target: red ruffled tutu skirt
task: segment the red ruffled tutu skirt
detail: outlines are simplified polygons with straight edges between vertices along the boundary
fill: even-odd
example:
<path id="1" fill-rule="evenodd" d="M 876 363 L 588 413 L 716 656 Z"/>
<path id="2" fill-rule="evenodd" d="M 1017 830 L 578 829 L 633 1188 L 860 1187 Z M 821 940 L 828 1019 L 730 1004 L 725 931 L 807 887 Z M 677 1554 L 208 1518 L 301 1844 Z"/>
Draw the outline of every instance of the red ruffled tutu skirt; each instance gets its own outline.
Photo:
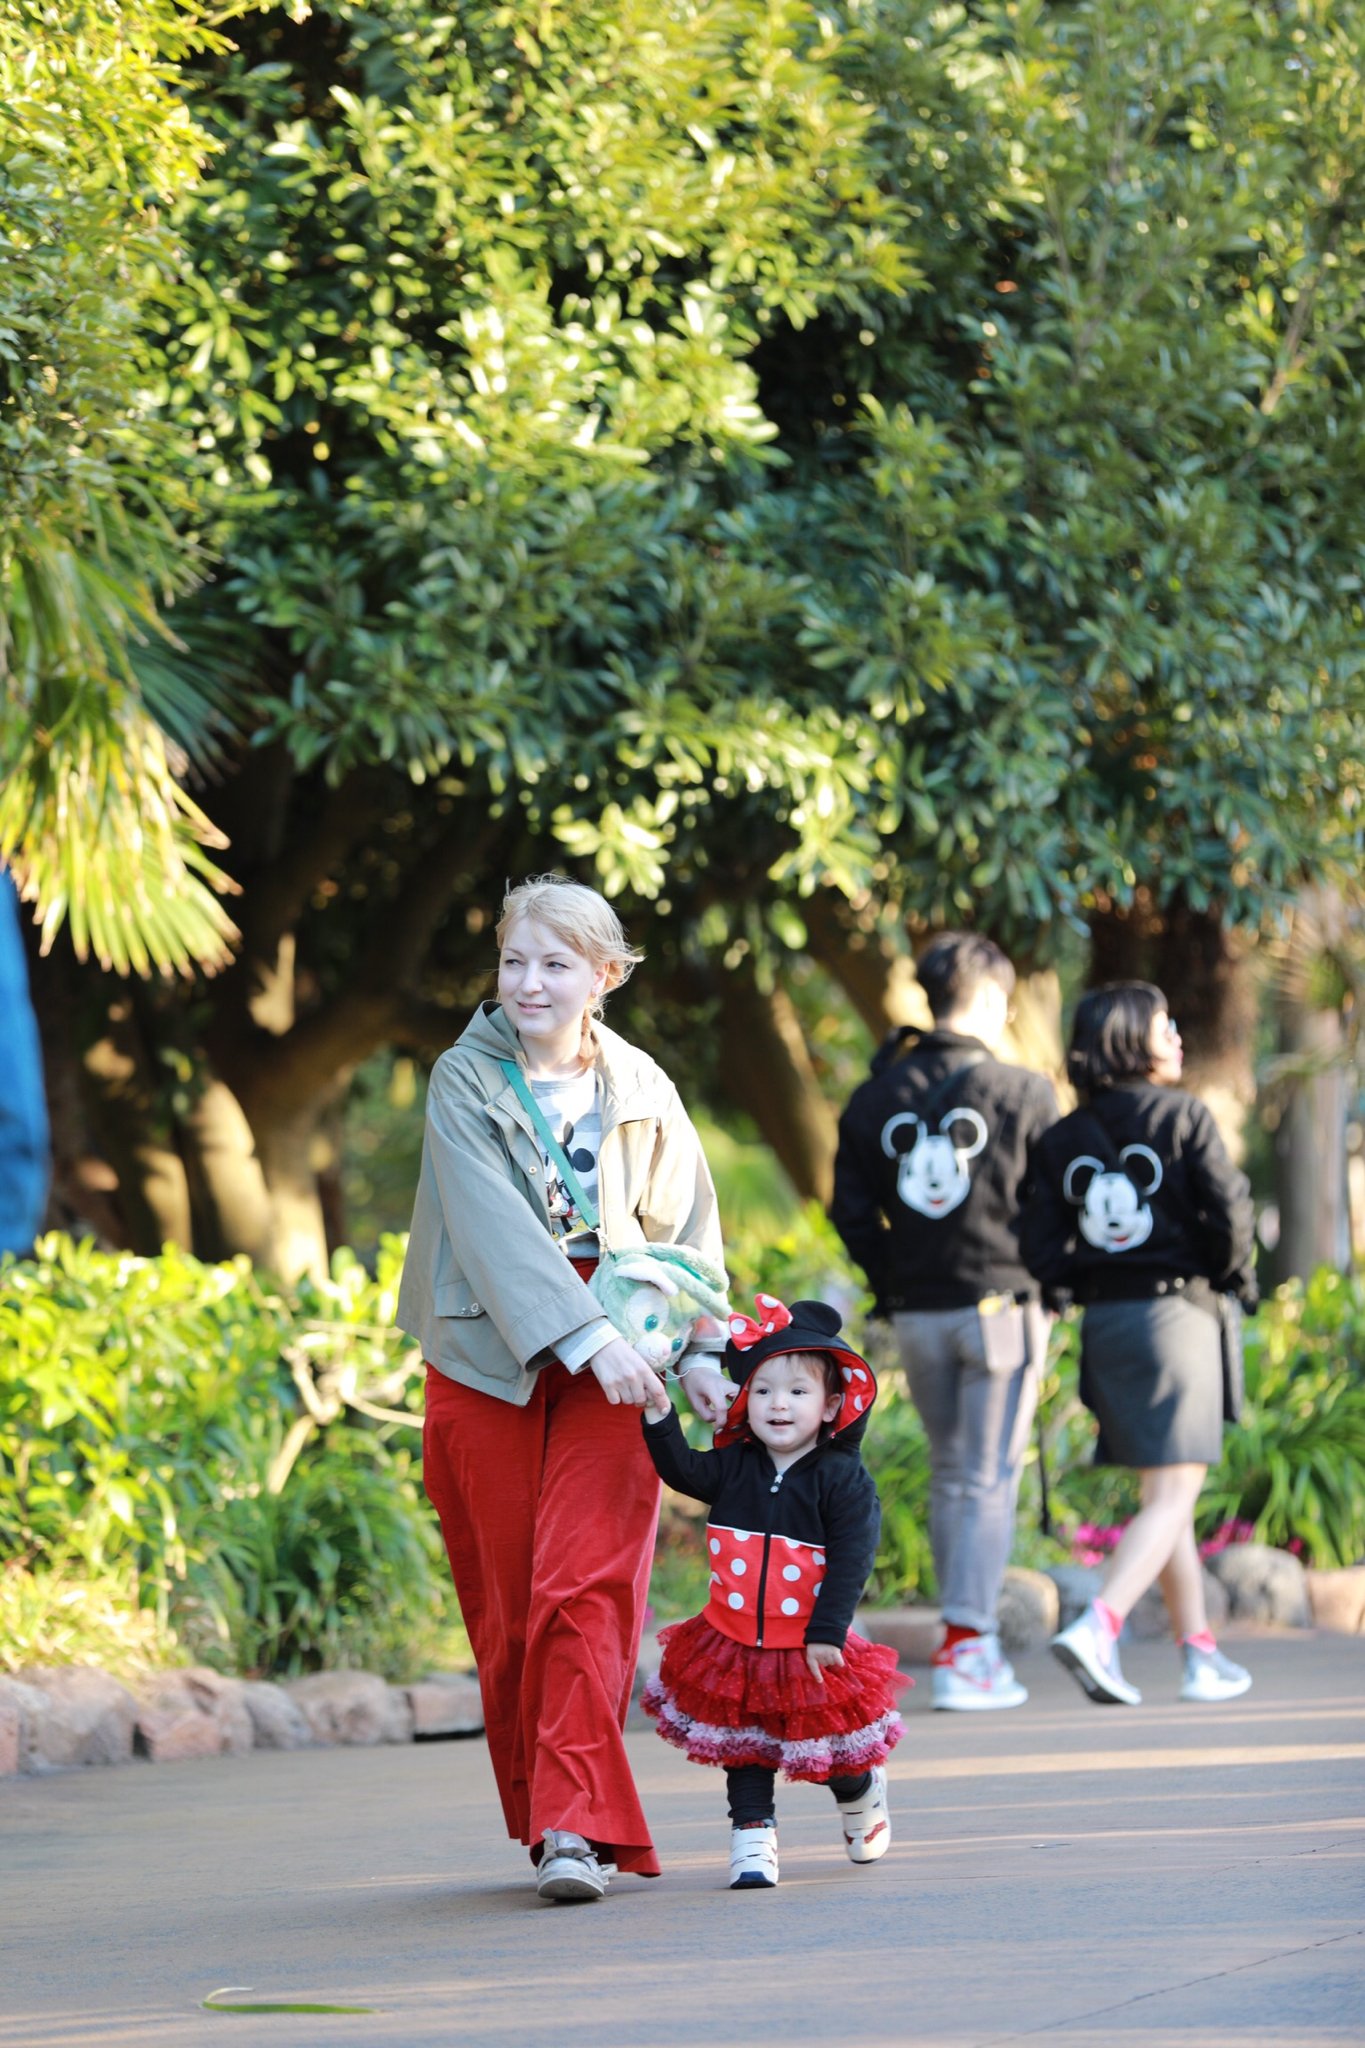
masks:
<path id="1" fill-rule="evenodd" d="M 755 1764 L 781 1771 L 788 1780 L 824 1783 L 831 1777 L 853 1777 L 884 1761 L 905 1731 L 896 1700 L 911 1681 L 898 1671 L 894 1652 L 850 1631 L 843 1647 L 844 1666 L 823 1669 L 823 1684 L 810 1672 L 803 1648 L 762 1649 L 734 1642 L 699 1615 L 660 1631 L 661 1668 L 645 1689 L 641 1705 L 656 1718 L 658 1733 L 697 1762 L 725 1767 Z"/>

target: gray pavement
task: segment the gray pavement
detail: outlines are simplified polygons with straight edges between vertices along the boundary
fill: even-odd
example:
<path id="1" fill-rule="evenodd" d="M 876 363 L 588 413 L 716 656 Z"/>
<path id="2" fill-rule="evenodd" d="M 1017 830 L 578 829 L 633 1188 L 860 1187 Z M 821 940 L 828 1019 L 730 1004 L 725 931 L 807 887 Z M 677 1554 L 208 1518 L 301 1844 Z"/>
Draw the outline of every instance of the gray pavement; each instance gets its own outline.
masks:
<path id="1" fill-rule="evenodd" d="M 523 1852 L 501 1836 L 483 1743 L 307 1753 L 80 1773 L 0 1783 L 0 2043 L 6 2048 L 194 2048 L 226 2038 L 242 2048 L 452 2044 L 552 2048 L 766 2048 L 766 2043 L 847 2042 L 862 2048 L 1061 2041 L 1191 2048 L 1365 2041 L 1365 1638 L 1242 1635 L 1237 1651 L 1257 1674 L 1253 1692 L 1224 1708 L 1179 1706 L 1171 1648 L 1141 1644 L 1124 1661 L 1148 1698 L 1137 1711 L 1092 1707 L 1045 1655 L 1020 1663 L 1034 1698 L 1019 1712 L 973 1717 L 930 1713 L 925 1673 L 908 1703 L 909 1730 L 891 1765 L 896 1844 L 882 1864 L 857 1870 L 843 1859 L 828 1795 L 808 1787 L 779 1792 L 784 1879 L 776 1893 L 733 1895 L 724 1888 L 727 1837 L 719 1775 L 690 1765 L 646 1731 L 631 1736 L 632 1752 L 666 1871 L 661 1881 L 620 1880 L 601 1906 L 549 1908 L 536 1902 Z M 250 1986 L 255 1998 L 369 2005 L 365 2015 L 206 2015 L 199 2001 L 221 1986 Z"/>

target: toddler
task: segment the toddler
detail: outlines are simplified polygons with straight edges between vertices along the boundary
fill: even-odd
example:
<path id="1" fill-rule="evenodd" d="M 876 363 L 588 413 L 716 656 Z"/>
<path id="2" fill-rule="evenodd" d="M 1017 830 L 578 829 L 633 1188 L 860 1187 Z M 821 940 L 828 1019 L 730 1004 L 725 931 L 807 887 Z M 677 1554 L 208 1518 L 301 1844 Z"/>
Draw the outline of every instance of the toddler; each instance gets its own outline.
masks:
<path id="1" fill-rule="evenodd" d="M 730 1888 L 770 1888 L 779 1877 L 774 1795 L 776 1776 L 829 1785 L 837 1804 L 846 1854 L 857 1864 L 876 1862 L 891 1844 L 884 1761 L 904 1731 L 895 1700 L 903 1684 L 892 1650 L 872 1645 L 849 1628 L 874 1559 L 881 1517 L 876 1490 L 858 1448 L 877 1389 L 870 1366 L 841 1340 L 839 1312 L 815 1300 L 785 1305 L 760 1294 L 760 1321 L 732 1315 L 724 1364 L 741 1389 L 709 1452 L 692 1451 L 665 1395 L 645 1417 L 645 1437 L 655 1466 L 669 1486 L 707 1503 L 711 1590 L 704 1612 L 661 1632 L 662 1662 L 643 1699 L 661 1734 L 695 1761 L 725 1768 L 731 1821 Z"/>

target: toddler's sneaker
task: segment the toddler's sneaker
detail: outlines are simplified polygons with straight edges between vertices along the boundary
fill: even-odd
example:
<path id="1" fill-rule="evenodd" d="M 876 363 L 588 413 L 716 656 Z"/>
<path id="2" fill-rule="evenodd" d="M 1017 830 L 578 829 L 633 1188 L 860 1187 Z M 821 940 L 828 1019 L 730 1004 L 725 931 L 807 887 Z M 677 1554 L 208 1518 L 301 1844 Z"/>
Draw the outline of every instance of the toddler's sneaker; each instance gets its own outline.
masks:
<path id="1" fill-rule="evenodd" d="M 1141 1703 L 1141 1692 L 1125 1679 L 1121 1671 L 1116 1642 L 1091 1609 L 1087 1609 L 1074 1623 L 1051 1639 L 1050 1648 L 1060 1663 L 1071 1672 L 1089 1696 L 1098 1703 L 1136 1705 Z"/>
<path id="2" fill-rule="evenodd" d="M 775 1824 L 769 1823 L 760 1826 L 736 1826 L 731 1829 L 730 1889 L 758 1889 L 775 1887 L 779 1879 L 777 1832 Z"/>
<path id="3" fill-rule="evenodd" d="M 1217 1702 L 1232 1699 L 1246 1692 L 1253 1684 L 1250 1673 L 1230 1660 L 1218 1650 L 1206 1651 L 1187 1642 L 1183 1647 L 1183 1674 L 1178 1696 L 1182 1701 Z"/>
<path id="4" fill-rule="evenodd" d="M 1029 1696 L 1001 1651 L 996 1635 L 980 1635 L 963 1639 L 934 1653 L 932 1673 L 932 1702 L 935 1709 L 974 1711 L 1005 1709 L 1023 1705 Z"/>
<path id="5" fill-rule="evenodd" d="M 544 1835 L 542 1856 L 537 1873 L 537 1889 L 539 1897 L 554 1903 L 589 1902 L 602 1899 L 615 1868 L 600 1862 L 589 1842 L 572 1831 L 546 1829 Z"/>
<path id="6" fill-rule="evenodd" d="M 869 1786 L 858 1800 L 837 1803 L 846 1853 L 854 1864 L 865 1864 L 879 1860 L 891 1845 L 891 1826 L 887 1794 L 887 1778 L 884 1766 L 876 1766 L 871 1769 Z"/>

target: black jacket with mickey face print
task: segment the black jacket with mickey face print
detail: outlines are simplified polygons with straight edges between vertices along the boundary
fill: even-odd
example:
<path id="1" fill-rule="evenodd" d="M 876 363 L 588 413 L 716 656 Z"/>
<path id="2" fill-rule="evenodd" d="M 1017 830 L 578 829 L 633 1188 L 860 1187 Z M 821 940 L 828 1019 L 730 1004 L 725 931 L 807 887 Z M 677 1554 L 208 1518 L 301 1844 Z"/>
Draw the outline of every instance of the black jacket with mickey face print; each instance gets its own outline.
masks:
<path id="1" fill-rule="evenodd" d="M 878 1054 L 870 1077 L 852 1096 L 840 1121 L 831 1219 L 849 1253 L 865 1273 L 880 1311 L 956 1309 L 997 1293 L 1036 1300 L 1038 1288 L 1019 1251 L 1018 1199 L 1033 1145 L 1059 1115 L 1055 1094 L 1045 1077 L 992 1058 L 978 1039 L 944 1029 L 919 1034 L 904 1031 Z"/>
<path id="2" fill-rule="evenodd" d="M 1183 1090 L 1143 1081 L 1116 1083 L 1051 1128 L 1035 1150 L 1022 1207 L 1021 1248 L 1050 1305 L 1150 1297 L 1177 1285 L 1190 1298 L 1212 1307 L 1211 1292 L 1230 1293 L 1252 1308 L 1257 1298 L 1253 1269 L 1254 1215 L 1247 1178 L 1232 1164 L 1208 1107 Z"/>
<path id="3" fill-rule="evenodd" d="M 857 1450 L 862 1423 L 824 1440 L 779 1475 L 766 1448 L 750 1437 L 707 1452 L 691 1449 L 675 1412 L 664 1421 L 643 1423 L 646 1444 L 661 1479 L 678 1491 L 709 1504 L 707 1539 L 712 1584 L 705 1616 L 720 1633 L 755 1648 L 797 1648 L 814 1641 L 842 1647 L 875 1559 L 880 1527 L 880 1506 L 875 1485 Z"/>

